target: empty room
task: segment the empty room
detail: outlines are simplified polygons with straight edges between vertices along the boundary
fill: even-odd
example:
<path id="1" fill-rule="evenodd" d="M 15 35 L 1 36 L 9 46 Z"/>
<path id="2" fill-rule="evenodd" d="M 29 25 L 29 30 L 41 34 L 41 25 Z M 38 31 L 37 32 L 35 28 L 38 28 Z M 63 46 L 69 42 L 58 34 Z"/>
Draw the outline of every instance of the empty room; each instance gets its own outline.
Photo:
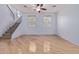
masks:
<path id="1" fill-rule="evenodd" d="M 79 4 L 0 4 L 0 54 L 32 54 L 30 53 L 35 54 L 67 54 L 65 53 L 69 54 L 72 54 L 79 53 Z"/>

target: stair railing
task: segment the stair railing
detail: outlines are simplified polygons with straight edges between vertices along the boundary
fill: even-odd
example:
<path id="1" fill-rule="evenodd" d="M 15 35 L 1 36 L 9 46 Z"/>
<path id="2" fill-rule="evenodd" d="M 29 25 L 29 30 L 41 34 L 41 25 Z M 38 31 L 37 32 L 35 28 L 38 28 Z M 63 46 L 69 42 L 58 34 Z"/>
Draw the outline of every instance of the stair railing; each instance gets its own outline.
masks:
<path id="1" fill-rule="evenodd" d="M 10 5 L 7 5 L 7 7 L 8 7 L 10 11 L 13 16 L 12 16 L 16 23 L 17 19 L 18 21 L 20 17 L 21 18 L 22 15 L 23 14 L 15 9 L 16 11 L 15 15 Z"/>
<path id="2" fill-rule="evenodd" d="M 6 5 L 10 11 L 13 18 L 15 21 L 15 16 L 9 5 Z"/>
<path id="3" fill-rule="evenodd" d="M 9 9 L 14 20 L 14 22 L 9 24 L 11 25 L 8 27 L 10 27 L 17 22 L 18 22 L 18 21 L 21 17 L 22 16 L 21 14 L 19 18 L 19 16 L 16 18 L 14 13 L 9 5 L 7 5 L 8 9 Z M 8 28 L 5 29 L 3 35 L 6 31 L 6 30 L 10 29 Z"/>

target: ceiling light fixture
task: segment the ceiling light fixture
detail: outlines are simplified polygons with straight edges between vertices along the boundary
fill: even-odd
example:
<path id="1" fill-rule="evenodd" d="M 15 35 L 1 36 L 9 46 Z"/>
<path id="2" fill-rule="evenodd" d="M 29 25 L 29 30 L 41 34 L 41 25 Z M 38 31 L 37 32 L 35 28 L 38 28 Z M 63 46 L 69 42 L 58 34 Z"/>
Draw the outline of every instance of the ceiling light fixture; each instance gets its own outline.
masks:
<path id="1" fill-rule="evenodd" d="M 44 8 L 43 9 L 43 4 L 34 4 L 34 6 L 33 4 L 34 8 L 32 8 L 40 13 L 41 10 L 45 10 L 44 11 L 48 9 Z"/>

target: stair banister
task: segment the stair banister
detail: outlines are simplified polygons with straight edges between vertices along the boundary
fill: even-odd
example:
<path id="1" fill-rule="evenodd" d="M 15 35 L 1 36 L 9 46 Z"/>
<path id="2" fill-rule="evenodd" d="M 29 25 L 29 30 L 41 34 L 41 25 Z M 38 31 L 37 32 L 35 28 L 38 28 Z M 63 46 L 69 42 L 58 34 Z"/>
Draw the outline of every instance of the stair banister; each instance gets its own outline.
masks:
<path id="1" fill-rule="evenodd" d="M 11 13 L 14 20 L 15 20 L 15 16 L 9 5 L 7 5 L 7 6 Z"/>

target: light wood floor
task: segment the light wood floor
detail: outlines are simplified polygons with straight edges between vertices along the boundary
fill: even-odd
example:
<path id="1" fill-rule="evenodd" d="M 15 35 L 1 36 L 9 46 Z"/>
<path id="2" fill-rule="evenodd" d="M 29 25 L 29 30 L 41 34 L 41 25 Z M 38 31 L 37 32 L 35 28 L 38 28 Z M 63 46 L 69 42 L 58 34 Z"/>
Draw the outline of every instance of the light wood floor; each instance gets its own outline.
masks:
<path id="1" fill-rule="evenodd" d="M 5 54 L 10 53 L 20 53 L 18 54 L 25 53 L 79 53 L 79 47 L 63 39 L 58 36 L 21 36 L 13 40 L 9 39 L 0 39 L 0 53 L 7 53 Z"/>

